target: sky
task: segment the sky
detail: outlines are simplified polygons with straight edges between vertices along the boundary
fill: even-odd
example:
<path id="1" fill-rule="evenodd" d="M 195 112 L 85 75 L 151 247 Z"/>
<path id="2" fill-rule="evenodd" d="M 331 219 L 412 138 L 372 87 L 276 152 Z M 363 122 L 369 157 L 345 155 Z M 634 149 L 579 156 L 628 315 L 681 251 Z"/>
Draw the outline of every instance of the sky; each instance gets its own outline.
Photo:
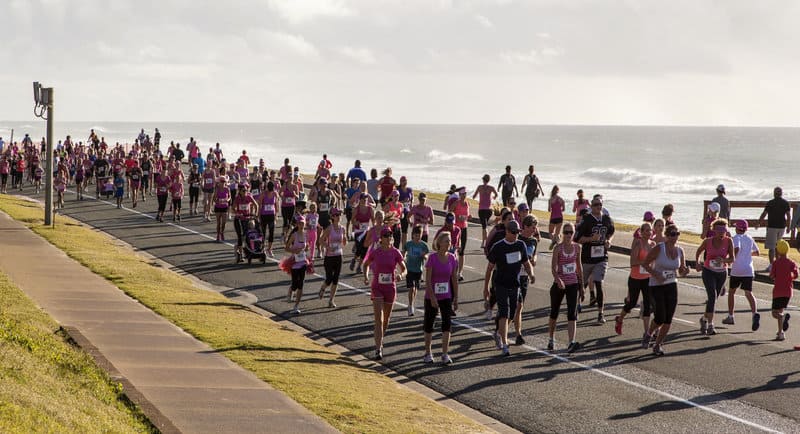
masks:
<path id="1" fill-rule="evenodd" d="M 4 34 L 0 39 L 0 120 L 33 120 L 31 81 L 54 87 L 57 119 L 65 121 L 149 121 L 548 124 L 797 126 L 800 109 L 800 1 L 676 0 L 664 1 L 494 0 L 2 0 L 0 6 Z"/>

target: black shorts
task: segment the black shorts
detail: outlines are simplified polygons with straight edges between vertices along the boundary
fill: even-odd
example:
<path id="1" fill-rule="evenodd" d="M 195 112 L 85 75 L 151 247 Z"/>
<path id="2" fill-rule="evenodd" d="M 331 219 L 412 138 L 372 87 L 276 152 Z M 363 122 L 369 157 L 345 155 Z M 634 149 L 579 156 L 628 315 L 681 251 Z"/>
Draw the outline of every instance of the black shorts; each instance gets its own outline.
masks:
<path id="1" fill-rule="evenodd" d="M 563 217 L 558 217 L 560 218 L 551 218 L 549 222 L 551 223 L 549 224 L 559 224 L 563 223 Z"/>
<path id="2" fill-rule="evenodd" d="M 524 303 L 525 299 L 527 295 L 529 283 L 529 277 L 526 275 L 520 275 L 519 278 L 520 287 L 519 300 L 520 303 Z"/>
<path id="3" fill-rule="evenodd" d="M 404 211 L 400 220 L 400 224 L 401 232 L 403 233 L 407 233 L 408 231 L 409 222 L 408 213 L 407 211 Z"/>
<path id="4" fill-rule="evenodd" d="M 752 291 L 753 277 L 748 277 L 730 276 L 730 284 L 729 282 L 730 289 L 734 290 L 740 288 L 740 287 L 744 290 L 748 291 Z"/>
<path id="5" fill-rule="evenodd" d="M 348 207 L 349 208 L 345 208 L 344 213 L 346 218 L 348 222 L 352 220 L 352 208 Z"/>
<path id="6" fill-rule="evenodd" d="M 778 298 L 773 298 L 772 303 L 772 310 L 779 310 L 787 308 L 790 298 L 788 297 L 776 297 Z"/>
<path id="7" fill-rule="evenodd" d="M 215 206 L 214 209 L 214 213 L 225 213 L 229 210 L 228 209 L 227 207 L 221 207 Z"/>
<path id="8" fill-rule="evenodd" d="M 486 229 L 492 216 L 493 216 L 493 210 L 491 209 L 482 209 L 478 211 L 478 214 L 481 226 L 484 229 Z"/>
<path id="9" fill-rule="evenodd" d="M 159 195 L 157 196 L 158 206 L 158 211 L 160 212 L 164 212 L 166 208 L 166 205 L 168 197 L 167 195 Z"/>
<path id="10" fill-rule="evenodd" d="M 406 275 L 406 287 L 410 289 L 411 288 L 420 288 L 420 283 L 422 275 L 422 272 L 414 272 L 408 271 Z"/>
<path id="11" fill-rule="evenodd" d="M 179 210 L 181 209 L 182 199 L 180 198 L 176 198 L 178 199 L 172 199 L 172 205 L 174 210 Z"/>

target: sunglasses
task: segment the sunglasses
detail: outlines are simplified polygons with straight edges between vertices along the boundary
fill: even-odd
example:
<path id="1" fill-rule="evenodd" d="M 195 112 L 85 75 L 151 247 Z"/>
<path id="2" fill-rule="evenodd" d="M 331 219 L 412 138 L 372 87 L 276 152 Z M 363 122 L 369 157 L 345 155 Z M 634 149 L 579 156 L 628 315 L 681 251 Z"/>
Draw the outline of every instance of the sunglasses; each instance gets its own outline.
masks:
<path id="1" fill-rule="evenodd" d="M 680 232 L 671 232 L 666 234 L 669 237 L 675 237 L 680 235 Z"/>
<path id="2" fill-rule="evenodd" d="M 563 231 L 564 234 L 574 234 L 574 231 Z"/>
<path id="3" fill-rule="evenodd" d="M 596 203 L 594 204 L 590 205 L 593 207 L 603 206 L 602 205 L 602 203 Z"/>

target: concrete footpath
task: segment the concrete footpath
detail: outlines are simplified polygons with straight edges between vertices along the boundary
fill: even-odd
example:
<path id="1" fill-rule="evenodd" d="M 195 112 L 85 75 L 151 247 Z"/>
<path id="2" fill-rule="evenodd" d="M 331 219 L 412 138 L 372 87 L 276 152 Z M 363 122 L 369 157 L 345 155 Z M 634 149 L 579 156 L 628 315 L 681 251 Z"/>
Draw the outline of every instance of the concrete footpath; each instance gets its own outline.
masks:
<path id="1" fill-rule="evenodd" d="M 114 379 L 122 382 L 128 395 L 141 406 L 153 423 L 163 432 L 219 433 L 272 432 L 291 433 L 338 432 L 323 420 L 245 370 L 128 296 L 106 280 L 92 272 L 4 213 L 0 213 L 0 231 L 3 235 L 3 251 L 0 257 L 0 269 L 39 306 L 60 324 L 109 371 Z"/>

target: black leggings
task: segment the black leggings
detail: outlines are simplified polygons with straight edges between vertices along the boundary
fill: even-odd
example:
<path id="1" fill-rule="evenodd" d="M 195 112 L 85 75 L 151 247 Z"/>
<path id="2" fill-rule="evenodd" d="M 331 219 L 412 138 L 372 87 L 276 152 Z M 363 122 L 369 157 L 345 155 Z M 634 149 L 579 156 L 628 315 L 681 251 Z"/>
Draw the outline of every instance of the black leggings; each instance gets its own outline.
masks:
<path id="1" fill-rule="evenodd" d="M 578 293 L 580 289 L 580 284 L 578 283 L 565 285 L 565 289 L 559 289 L 555 282 L 554 282 L 550 289 L 551 308 L 550 315 L 550 319 L 557 319 L 563 299 L 566 297 L 567 303 L 567 315 L 568 321 L 577 321 L 577 305 Z"/>
<path id="2" fill-rule="evenodd" d="M 247 224 L 247 220 L 245 220 L 238 218 L 234 218 L 234 227 L 236 232 L 237 238 L 237 247 L 241 247 L 243 244 L 243 239 Z"/>
<path id="3" fill-rule="evenodd" d="M 468 236 L 467 235 L 467 227 L 463 227 L 465 228 L 461 228 L 460 235 L 460 246 L 458 250 L 458 256 L 463 258 L 465 251 Z"/>
<path id="4" fill-rule="evenodd" d="M 268 215 L 260 215 L 260 224 L 262 235 L 267 235 L 267 242 L 272 243 L 274 239 L 275 221 L 275 214 L 270 214 Z"/>
<path id="5" fill-rule="evenodd" d="M 282 225 L 283 228 L 287 228 L 291 227 L 292 222 L 295 210 L 295 206 L 281 206 L 281 215 L 283 220 Z"/>
<path id="6" fill-rule="evenodd" d="M 641 317 L 650 317 L 652 310 L 652 302 L 650 297 L 649 284 L 649 279 L 635 279 L 629 276 L 628 283 L 628 297 L 623 309 L 627 313 L 631 312 L 638 302 L 640 291 L 642 295 L 642 302 Z"/>
<path id="7" fill-rule="evenodd" d="M 442 332 L 450 332 L 452 324 L 451 318 L 452 314 L 452 299 L 437 300 L 438 304 L 438 309 L 433 307 L 430 299 L 426 298 L 424 302 L 424 320 L 423 329 L 425 333 L 432 333 L 435 320 L 438 313 L 441 313 L 442 318 L 441 327 Z"/>
<path id="8" fill-rule="evenodd" d="M 399 223 L 392 228 L 393 241 L 393 245 L 396 249 L 400 249 L 401 237 L 401 229 Z"/>
<path id="9" fill-rule="evenodd" d="M 165 210 L 168 196 L 166 195 L 157 195 L 158 205 L 158 212 L 159 212 L 163 213 Z"/>
<path id="10" fill-rule="evenodd" d="M 198 203 L 200 190 L 199 187 L 190 187 L 189 190 L 190 205 Z"/>
<path id="11" fill-rule="evenodd" d="M 707 293 L 707 299 L 705 313 L 713 313 L 715 309 L 715 301 L 725 284 L 727 279 L 727 275 L 726 271 L 714 271 L 703 267 L 702 272 L 702 280 Z"/>
<path id="12" fill-rule="evenodd" d="M 325 285 L 337 285 L 338 283 L 341 270 L 342 266 L 342 255 L 337 255 L 335 256 L 325 256 L 323 262 L 325 273 Z"/>
<path id="13" fill-rule="evenodd" d="M 291 273 L 291 290 L 302 290 L 304 282 L 307 266 L 305 265 L 300 268 L 292 268 Z"/>
<path id="14" fill-rule="evenodd" d="M 658 325 L 667 324 L 671 324 L 677 305 L 677 283 L 670 283 L 665 285 L 650 286 L 650 295 L 654 305 L 654 316 L 653 321 Z"/>

